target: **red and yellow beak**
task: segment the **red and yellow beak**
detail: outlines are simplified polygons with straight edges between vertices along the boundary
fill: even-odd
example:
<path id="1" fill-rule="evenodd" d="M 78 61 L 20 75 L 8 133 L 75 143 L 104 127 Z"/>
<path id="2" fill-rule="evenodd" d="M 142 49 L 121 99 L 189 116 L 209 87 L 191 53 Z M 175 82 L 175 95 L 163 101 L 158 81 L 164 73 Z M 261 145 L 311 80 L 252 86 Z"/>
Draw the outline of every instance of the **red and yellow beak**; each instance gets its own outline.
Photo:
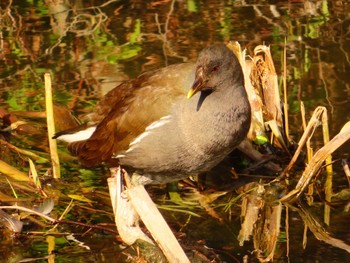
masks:
<path id="1" fill-rule="evenodd" d="M 207 81 L 204 74 L 204 70 L 203 67 L 198 67 L 196 70 L 195 79 L 193 84 L 191 88 L 187 94 L 187 99 L 189 99 L 193 96 L 198 92 L 201 91 L 204 86 L 204 85 L 206 82 Z"/>

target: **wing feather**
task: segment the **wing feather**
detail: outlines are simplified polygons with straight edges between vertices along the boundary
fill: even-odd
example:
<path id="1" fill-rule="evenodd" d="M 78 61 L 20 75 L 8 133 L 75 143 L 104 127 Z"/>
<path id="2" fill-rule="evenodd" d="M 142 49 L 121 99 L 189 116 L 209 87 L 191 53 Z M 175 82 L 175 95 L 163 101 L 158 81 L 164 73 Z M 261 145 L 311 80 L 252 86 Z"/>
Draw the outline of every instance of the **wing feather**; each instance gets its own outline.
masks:
<path id="1" fill-rule="evenodd" d="M 111 91 L 100 101 L 91 117 L 93 122 L 98 123 L 95 131 L 90 138 L 84 141 L 75 142 L 71 143 L 68 147 L 73 154 L 77 155 L 80 161 L 84 166 L 91 167 L 103 162 L 108 162 L 112 156 L 127 150 L 131 142 L 138 136 L 145 131 L 146 127 L 152 123 L 169 114 L 172 107 L 179 100 L 186 99 L 187 90 L 191 87 L 194 76 L 194 64 L 190 63 L 183 63 L 170 66 L 162 69 L 154 73 L 147 73 L 142 75 L 136 79 L 123 83 Z"/>

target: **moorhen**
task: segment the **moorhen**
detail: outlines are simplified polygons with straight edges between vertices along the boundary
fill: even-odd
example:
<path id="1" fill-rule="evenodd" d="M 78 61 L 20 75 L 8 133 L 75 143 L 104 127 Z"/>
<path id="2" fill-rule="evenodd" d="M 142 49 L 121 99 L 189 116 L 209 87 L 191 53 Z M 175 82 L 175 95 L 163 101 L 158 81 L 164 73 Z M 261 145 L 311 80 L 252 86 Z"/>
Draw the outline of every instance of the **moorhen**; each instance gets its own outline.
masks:
<path id="1" fill-rule="evenodd" d="M 91 121 L 77 129 L 73 129 L 57 133 L 54 137 L 69 142 L 68 148 L 72 154 L 78 156 L 79 161 L 86 167 L 92 167 L 104 162 L 115 161 L 131 173 L 142 175 L 142 184 L 157 182 L 170 182 L 210 170 L 227 156 L 245 137 L 249 129 L 251 116 L 250 107 L 244 85 L 244 79 L 240 63 L 232 51 L 222 44 L 217 44 L 208 47 L 201 51 L 196 63 L 185 63 L 172 65 L 155 71 L 142 74 L 138 78 L 124 82 L 109 92 L 97 105 L 90 117 Z"/>

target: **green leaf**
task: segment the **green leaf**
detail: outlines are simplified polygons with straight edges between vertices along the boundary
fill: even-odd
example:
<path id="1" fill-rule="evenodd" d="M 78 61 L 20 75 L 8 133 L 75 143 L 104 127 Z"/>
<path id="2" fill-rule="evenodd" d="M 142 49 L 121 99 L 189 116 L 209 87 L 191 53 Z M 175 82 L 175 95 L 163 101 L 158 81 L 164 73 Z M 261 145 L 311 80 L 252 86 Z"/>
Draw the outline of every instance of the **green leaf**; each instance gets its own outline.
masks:
<path id="1" fill-rule="evenodd" d="M 188 0 L 187 3 L 187 8 L 189 12 L 198 12 L 198 5 L 196 1 L 194 0 Z"/>
<path id="2" fill-rule="evenodd" d="M 68 194 L 68 198 L 69 197 L 75 200 L 88 203 L 93 203 L 93 201 L 83 196 L 74 194 Z"/>
<path id="3" fill-rule="evenodd" d="M 137 43 L 135 42 L 139 42 L 139 37 L 141 33 L 141 20 L 139 19 L 137 19 L 135 25 L 134 32 L 130 34 L 129 38 L 129 42 L 132 44 Z"/>
<path id="4" fill-rule="evenodd" d="M 257 135 L 255 141 L 254 139 L 254 143 L 256 143 L 258 145 L 263 145 L 267 143 L 268 143 L 268 139 L 264 136 L 260 135 Z"/>

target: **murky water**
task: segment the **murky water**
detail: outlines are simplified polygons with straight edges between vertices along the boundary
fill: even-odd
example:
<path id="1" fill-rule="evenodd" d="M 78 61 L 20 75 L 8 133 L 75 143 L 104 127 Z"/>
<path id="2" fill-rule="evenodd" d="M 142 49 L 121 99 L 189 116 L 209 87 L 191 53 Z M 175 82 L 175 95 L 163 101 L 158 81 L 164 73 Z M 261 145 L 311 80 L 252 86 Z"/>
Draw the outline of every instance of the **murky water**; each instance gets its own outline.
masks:
<path id="1" fill-rule="evenodd" d="M 47 157 L 47 146 L 45 140 L 45 119 L 33 118 L 23 114 L 30 112 L 43 112 L 45 108 L 43 74 L 50 71 L 52 77 L 55 103 L 67 106 L 78 118 L 90 112 L 99 98 L 122 81 L 136 76 L 143 72 L 179 62 L 195 60 L 199 51 L 209 44 L 231 40 L 238 41 L 251 55 L 255 46 L 263 43 L 270 45 L 277 73 L 282 75 L 283 48 L 286 42 L 287 56 L 287 82 L 292 136 L 297 142 L 302 132 L 299 112 L 301 99 L 305 104 L 307 118 L 317 106 L 325 106 L 328 111 L 331 136 L 335 135 L 350 118 L 349 88 L 350 78 L 350 2 L 345 1 L 165 1 L 40 1 L 5 0 L 0 2 L 0 108 L 15 113 L 18 118 L 26 121 L 36 130 L 25 131 L 12 135 L 11 142 L 19 147 L 32 150 Z M 58 189 L 67 196 L 56 197 L 59 215 L 69 203 L 68 194 L 76 193 L 85 195 L 96 203 L 77 202 L 67 217 L 90 224 L 105 223 L 113 224 L 106 185 L 107 172 L 102 169 L 93 172 L 83 169 L 69 157 L 62 144 L 61 151 L 63 183 L 50 183 L 52 193 Z M 179 241 L 212 259 L 240 263 L 246 256 L 249 262 L 257 261 L 251 253 L 253 246 L 249 242 L 243 247 L 238 247 L 239 215 L 234 216 L 224 224 L 215 221 L 199 209 L 198 213 L 204 214 L 202 218 L 179 216 L 179 221 L 172 227 L 186 235 Z M 121 247 L 114 235 L 100 231 L 85 232 L 87 228 L 77 227 L 66 230 L 77 234 L 84 244 L 69 239 L 64 235 L 54 235 L 56 262 L 119 262 L 127 260 L 121 253 Z M 345 262 L 350 257 L 347 252 L 318 241 L 310 232 L 306 249 L 302 247 L 303 228 L 302 221 L 296 212 L 289 212 L 291 221 L 289 242 L 291 247 L 286 248 L 286 237 L 281 235 L 275 259 L 281 262 Z M 6 262 L 17 262 L 23 259 L 29 259 L 46 261 L 50 244 L 47 238 L 41 234 L 32 233 L 39 230 L 30 223 L 25 230 L 28 235 L 16 238 L 4 236 L 1 241 L 1 261 Z M 350 233 L 346 226 L 349 213 L 342 210 L 344 206 L 338 206 L 331 218 L 330 228 L 335 236 L 350 244 Z M 2 158 L 25 171 L 29 168 L 25 160 L 9 157 L 6 150 L 2 149 Z M 348 187 L 345 178 L 337 161 L 338 190 Z M 36 163 L 39 173 L 44 174 L 50 167 L 50 163 Z M 340 157 L 347 154 L 350 148 L 348 143 L 335 156 Z M 314 211 L 321 219 L 323 209 Z M 319 141 L 313 142 L 315 149 L 321 145 Z M 65 127 L 65 121 L 61 121 L 61 128 Z M 212 253 L 203 247 L 213 248 Z M 64 233 L 64 225 L 59 232 Z"/>

